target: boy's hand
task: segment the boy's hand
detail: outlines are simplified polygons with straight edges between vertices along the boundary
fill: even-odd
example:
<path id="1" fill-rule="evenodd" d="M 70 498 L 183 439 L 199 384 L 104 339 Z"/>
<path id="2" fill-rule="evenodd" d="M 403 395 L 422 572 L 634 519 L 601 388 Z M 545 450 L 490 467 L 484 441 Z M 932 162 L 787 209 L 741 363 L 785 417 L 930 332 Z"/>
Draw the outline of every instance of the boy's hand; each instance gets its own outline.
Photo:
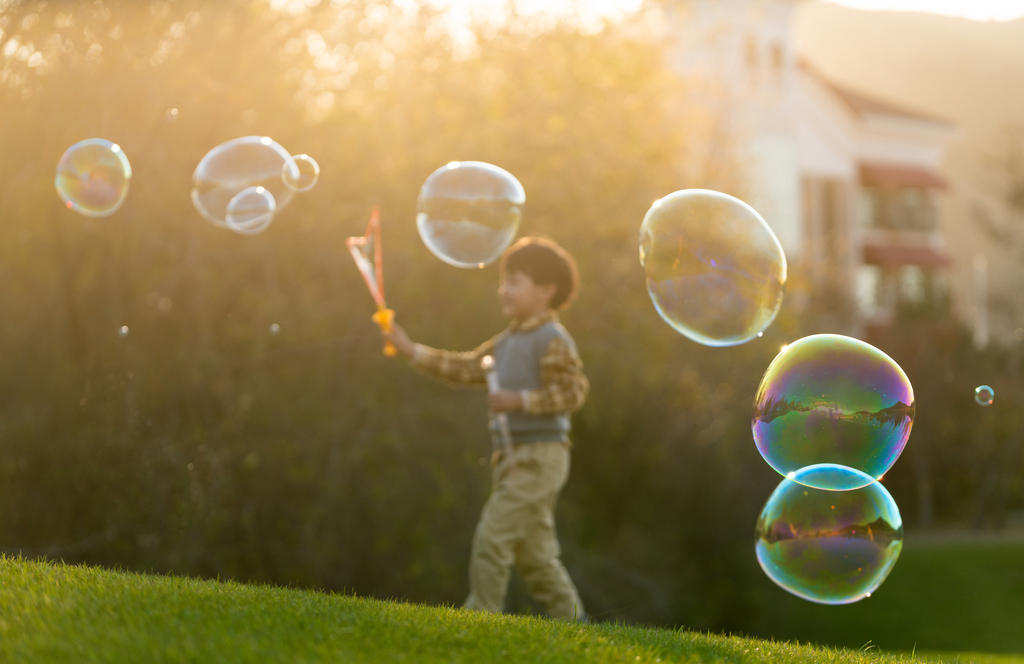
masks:
<path id="1" fill-rule="evenodd" d="M 520 392 L 509 390 L 500 390 L 488 395 L 488 406 L 493 412 L 498 413 L 518 410 L 522 410 L 524 405 Z"/>
<path id="2" fill-rule="evenodd" d="M 415 345 L 403 328 L 396 323 L 392 323 L 392 332 L 387 333 L 382 330 L 382 336 L 385 340 L 389 341 L 397 348 L 399 352 L 410 357 L 414 354 Z"/>

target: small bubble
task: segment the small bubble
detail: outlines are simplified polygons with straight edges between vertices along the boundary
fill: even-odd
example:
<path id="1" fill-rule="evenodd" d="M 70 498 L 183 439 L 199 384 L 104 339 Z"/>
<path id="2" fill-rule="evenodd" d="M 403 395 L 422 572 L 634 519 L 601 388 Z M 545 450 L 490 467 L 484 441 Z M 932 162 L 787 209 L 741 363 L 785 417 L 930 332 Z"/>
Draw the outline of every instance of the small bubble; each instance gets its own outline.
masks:
<path id="1" fill-rule="evenodd" d="M 275 335 L 279 333 L 281 328 L 280 329 L 280 324 L 274 323 L 270 326 L 270 334 Z"/>
<path id="2" fill-rule="evenodd" d="M 176 108 L 171 108 L 166 111 L 164 116 L 165 122 L 170 123 L 176 121 L 179 115 L 179 110 Z"/>
<path id="3" fill-rule="evenodd" d="M 88 217 L 104 217 L 113 214 L 121 205 L 127 196 L 131 177 L 131 167 L 122 149 L 116 144 L 104 139 L 94 138 L 84 140 L 70 147 L 62 156 L 57 165 L 55 180 L 56 191 L 68 208 Z"/>
<path id="4" fill-rule="evenodd" d="M 128 326 L 121 326 L 118 331 L 118 333 L 119 337 L 123 338 L 127 336 L 129 334 L 129 330 Z"/>
<path id="5" fill-rule="evenodd" d="M 760 338 L 761 337 L 763 337 L 763 332 L 758 332 L 757 336 Z"/>

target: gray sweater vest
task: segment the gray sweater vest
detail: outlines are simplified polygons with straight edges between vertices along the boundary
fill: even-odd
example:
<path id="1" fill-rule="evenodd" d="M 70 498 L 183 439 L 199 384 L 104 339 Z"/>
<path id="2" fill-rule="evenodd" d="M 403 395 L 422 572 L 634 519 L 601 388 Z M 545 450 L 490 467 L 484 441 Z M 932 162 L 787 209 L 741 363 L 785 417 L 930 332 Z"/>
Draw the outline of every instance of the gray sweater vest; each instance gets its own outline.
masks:
<path id="1" fill-rule="evenodd" d="M 577 347 L 568 332 L 558 323 L 548 322 L 532 330 L 524 332 L 517 331 L 506 334 L 496 342 L 494 354 L 497 371 L 501 388 L 509 390 L 533 390 L 542 387 L 540 361 L 552 339 L 559 336 L 566 341 L 575 355 Z M 522 411 L 508 412 L 510 430 L 514 444 L 565 440 L 570 430 L 570 412 L 539 415 L 529 414 Z M 492 417 L 491 425 L 492 433 L 497 437 L 497 426 Z"/>

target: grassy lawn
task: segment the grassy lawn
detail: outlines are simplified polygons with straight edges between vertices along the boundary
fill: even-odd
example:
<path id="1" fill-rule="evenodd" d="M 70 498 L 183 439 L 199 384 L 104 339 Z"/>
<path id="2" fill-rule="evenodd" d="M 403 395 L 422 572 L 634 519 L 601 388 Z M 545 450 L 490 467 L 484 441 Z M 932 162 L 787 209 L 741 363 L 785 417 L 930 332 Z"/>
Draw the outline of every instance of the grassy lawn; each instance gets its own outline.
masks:
<path id="1" fill-rule="evenodd" d="M 886 651 L 940 653 L 944 661 L 970 661 L 1000 664 L 1011 661 L 1023 662 L 1024 654 L 1024 541 L 921 541 L 910 537 L 891 575 L 871 598 L 852 605 L 831 607 L 817 605 L 795 599 L 779 590 L 778 603 L 785 624 L 769 632 L 776 638 L 858 648 L 869 642 Z"/>
<path id="2" fill-rule="evenodd" d="M 575 626 L 535 617 L 476 614 L 457 609 L 363 599 L 308 591 L 128 573 L 0 557 L 0 662 L 297 662 L 448 662 L 796 662 L 849 664 L 910 661 L 905 657 L 724 636 L 606 624 Z"/>

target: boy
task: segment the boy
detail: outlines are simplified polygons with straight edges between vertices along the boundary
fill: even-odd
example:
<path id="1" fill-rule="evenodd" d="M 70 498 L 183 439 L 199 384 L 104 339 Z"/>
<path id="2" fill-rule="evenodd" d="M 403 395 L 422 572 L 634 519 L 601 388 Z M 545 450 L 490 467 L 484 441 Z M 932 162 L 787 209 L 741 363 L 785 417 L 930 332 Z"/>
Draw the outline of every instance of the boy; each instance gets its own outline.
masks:
<path id="1" fill-rule="evenodd" d="M 522 238 L 501 256 L 499 295 L 503 315 L 512 319 L 509 328 L 472 351 L 459 353 L 434 349 L 413 342 L 397 324 L 387 337 L 418 369 L 453 383 L 486 387 L 486 375 L 481 366 L 482 357 L 493 354 L 502 390 L 488 396 L 491 413 L 507 413 L 512 437 L 512 459 L 505 463 L 498 444 L 492 458 L 492 493 L 483 509 L 473 538 L 469 568 L 470 592 L 464 607 L 476 610 L 503 612 L 511 564 L 515 564 L 532 597 L 555 619 L 586 621 L 586 615 L 578 593 L 561 561 L 554 521 L 554 510 L 558 494 L 569 476 L 570 413 L 582 407 L 589 389 L 573 339 L 559 323 L 556 310 L 565 307 L 575 295 L 579 279 L 574 259 L 554 242 L 539 238 Z M 497 437 L 496 424 L 492 416 L 492 436 Z"/>

